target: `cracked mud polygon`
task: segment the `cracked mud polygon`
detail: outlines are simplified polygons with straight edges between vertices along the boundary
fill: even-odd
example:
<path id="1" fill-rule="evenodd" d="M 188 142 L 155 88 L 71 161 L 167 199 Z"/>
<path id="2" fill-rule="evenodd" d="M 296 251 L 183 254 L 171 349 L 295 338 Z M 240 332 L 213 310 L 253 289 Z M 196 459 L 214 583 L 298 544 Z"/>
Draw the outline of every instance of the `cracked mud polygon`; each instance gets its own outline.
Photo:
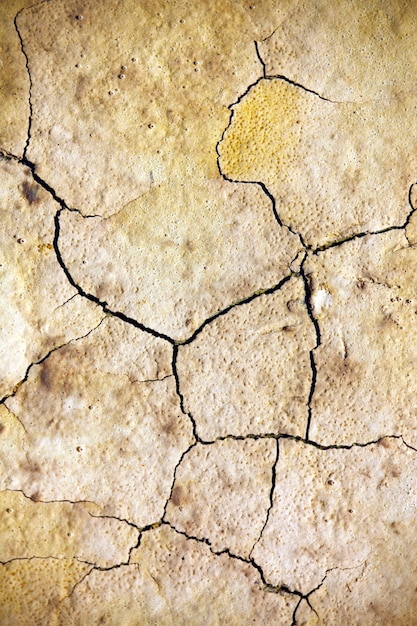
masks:
<path id="1" fill-rule="evenodd" d="M 161 625 L 408 626 L 417 625 L 417 409 L 417 180 L 416 5 L 407 1 L 216 1 L 13 0 L 0 2 L 0 206 L 2 225 L 0 240 L 0 624 L 7 626 Z"/>

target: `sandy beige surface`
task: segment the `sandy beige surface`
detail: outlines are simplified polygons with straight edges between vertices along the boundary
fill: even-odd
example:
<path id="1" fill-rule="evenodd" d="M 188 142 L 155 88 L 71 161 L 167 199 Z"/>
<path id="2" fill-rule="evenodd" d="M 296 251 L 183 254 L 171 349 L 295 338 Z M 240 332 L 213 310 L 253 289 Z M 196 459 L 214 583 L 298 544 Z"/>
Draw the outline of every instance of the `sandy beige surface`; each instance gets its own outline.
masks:
<path id="1" fill-rule="evenodd" d="M 192 0 L 45 0 L 0 0 L 0 591 L 0 626 L 250 626 L 415 626 L 417 622 L 417 409 L 417 217 L 417 94 L 416 90 L 417 6 L 407 0 L 282 0 Z"/>

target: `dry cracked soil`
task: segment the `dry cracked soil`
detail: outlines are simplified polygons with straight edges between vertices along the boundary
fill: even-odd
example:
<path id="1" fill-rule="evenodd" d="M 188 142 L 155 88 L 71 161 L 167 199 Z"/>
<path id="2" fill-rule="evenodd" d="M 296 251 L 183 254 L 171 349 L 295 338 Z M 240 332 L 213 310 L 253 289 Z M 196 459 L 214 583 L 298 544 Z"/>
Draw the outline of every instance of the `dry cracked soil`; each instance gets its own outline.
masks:
<path id="1" fill-rule="evenodd" d="M 0 626 L 415 626 L 417 622 L 417 225 L 417 3 L 402 0 L 0 0 Z"/>

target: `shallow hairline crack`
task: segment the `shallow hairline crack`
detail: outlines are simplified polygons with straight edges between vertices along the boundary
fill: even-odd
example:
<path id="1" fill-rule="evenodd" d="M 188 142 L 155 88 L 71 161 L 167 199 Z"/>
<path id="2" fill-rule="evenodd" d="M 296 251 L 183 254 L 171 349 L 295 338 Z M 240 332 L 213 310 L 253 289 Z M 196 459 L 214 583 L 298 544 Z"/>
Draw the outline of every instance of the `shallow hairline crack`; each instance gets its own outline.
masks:
<path id="1" fill-rule="evenodd" d="M 160 378 L 148 379 L 137 379 L 131 380 L 128 374 L 125 373 L 124 376 L 128 378 L 130 384 L 144 384 L 148 383 L 161 382 L 174 377 L 174 374 L 167 374 L 164 376 Z"/>
<path id="2" fill-rule="evenodd" d="M 20 417 L 15 413 L 7 406 L 6 401 L 8 398 L 13 396 L 7 396 L 0 401 L 0 405 L 3 405 L 11 416 L 19 422 L 19 423 L 26 435 L 28 434 L 28 432 L 24 423 Z M 13 394 L 17 392 L 16 386 Z M 19 388 L 20 386 L 23 383 L 19 383 Z M 7 489 L 6 489 L 2 491 L 7 491 Z M 1 494 L 3 492 L 1 491 L 0 491 Z"/>
<path id="3" fill-rule="evenodd" d="M 69 593 L 60 600 L 60 604 L 61 603 L 68 599 L 72 596 L 75 591 L 76 588 L 90 575 L 93 570 L 94 572 L 94 566 L 90 563 L 91 566 L 89 570 L 81 577 L 81 579 L 76 582 L 71 589 Z"/>
<path id="4" fill-rule="evenodd" d="M 132 522 L 125 518 L 121 518 L 113 515 L 96 515 L 88 512 L 91 517 L 101 519 L 111 519 L 119 521 L 128 525 L 137 531 L 137 537 L 135 543 L 129 547 L 128 557 L 126 562 L 121 563 L 106 567 L 94 566 L 94 569 L 105 570 L 114 569 L 123 565 L 131 565 L 131 558 L 132 552 L 140 546 L 142 536 L 143 528 L 141 528 L 136 524 Z M 149 525 L 150 528 L 155 525 Z"/>
<path id="5" fill-rule="evenodd" d="M 276 486 L 277 469 L 277 465 L 279 460 L 279 440 L 277 437 L 276 442 L 276 454 L 275 459 L 272 465 L 271 472 L 271 487 L 269 497 L 269 505 L 266 514 L 264 523 L 258 537 L 253 546 L 249 554 L 249 558 L 251 558 L 256 546 L 260 541 L 266 527 L 268 523 L 270 514 L 273 507 L 274 493 Z"/>
<path id="6" fill-rule="evenodd" d="M 195 439 L 181 455 L 174 469 L 172 482 L 169 495 L 165 503 L 161 519 L 161 523 L 170 523 L 165 521 L 168 505 L 171 500 L 176 480 L 177 472 L 183 460 L 188 453 L 197 445 L 198 441 Z"/>
<path id="7" fill-rule="evenodd" d="M 66 561 L 76 561 L 80 563 L 88 565 L 92 565 L 91 563 L 76 556 L 69 557 L 67 556 L 60 556 L 60 557 L 52 555 L 44 556 L 38 556 L 34 556 L 26 557 L 14 557 L 5 561 L 0 561 L 0 565 L 6 566 L 12 563 L 19 561 L 47 560 Z"/>
<path id="8" fill-rule="evenodd" d="M 415 452 L 417 452 L 417 448 L 414 447 L 405 440 L 403 436 L 398 436 L 400 437 L 404 445 L 408 448 L 414 451 Z"/>
<path id="9" fill-rule="evenodd" d="M 54 353 L 75 343 L 84 339 L 100 327 L 100 325 L 107 319 L 107 315 L 105 314 L 98 324 L 92 328 L 84 335 L 70 339 L 65 343 L 53 348 L 45 355 L 35 362 L 30 363 L 23 378 L 14 387 L 12 393 L 5 395 L 0 401 L 0 405 L 4 404 L 9 412 L 19 421 L 26 433 L 26 428 L 20 418 L 8 407 L 6 402 L 10 398 L 15 396 L 22 385 L 27 382 L 32 368 L 43 363 Z M 168 374 L 160 378 L 139 380 L 130 380 L 128 374 L 124 374 L 129 380 L 130 384 L 143 384 L 161 382 L 173 377 L 175 374 Z"/>
<path id="10" fill-rule="evenodd" d="M 107 318 L 104 316 L 97 325 L 89 330 L 88 332 L 81 336 L 73 338 L 62 344 L 51 349 L 42 357 L 38 360 L 30 363 L 26 370 L 24 377 L 14 386 L 12 393 L 5 395 L 0 401 L 0 405 L 4 404 L 9 411 L 14 414 L 7 406 L 6 402 L 9 398 L 14 397 L 22 385 L 27 382 L 30 372 L 32 368 L 45 362 L 53 353 L 62 349 L 87 337 L 99 327 L 104 321 Z M 21 420 L 16 416 L 19 421 Z"/>
<path id="11" fill-rule="evenodd" d="M 76 292 L 64 302 L 56 307 L 54 310 L 55 311 L 63 307 L 68 303 L 75 298 L 80 296 L 81 295 L 77 292 Z"/>
<path id="12" fill-rule="evenodd" d="M 136 524 L 132 522 L 125 518 L 121 518 L 117 516 L 113 515 L 104 515 L 91 513 L 90 511 L 87 511 L 89 516 L 93 518 L 100 519 L 113 519 L 126 524 L 130 526 L 136 530 L 140 533 L 141 531 L 140 527 Z"/>
<path id="13" fill-rule="evenodd" d="M 259 46 L 259 42 L 255 40 L 254 43 L 256 56 L 258 60 L 262 67 L 262 74 L 263 78 L 266 78 L 266 66 L 264 61 L 260 53 Z"/>
<path id="14" fill-rule="evenodd" d="M 28 495 L 21 489 L 10 489 L 6 489 L 0 490 L 0 493 L 6 493 L 11 492 L 16 493 L 20 493 L 27 499 L 35 503 L 51 504 L 58 503 L 68 503 L 74 505 L 80 505 L 87 504 L 98 506 L 94 501 L 86 500 L 79 500 L 61 499 L 57 499 L 45 500 L 34 498 Z"/>

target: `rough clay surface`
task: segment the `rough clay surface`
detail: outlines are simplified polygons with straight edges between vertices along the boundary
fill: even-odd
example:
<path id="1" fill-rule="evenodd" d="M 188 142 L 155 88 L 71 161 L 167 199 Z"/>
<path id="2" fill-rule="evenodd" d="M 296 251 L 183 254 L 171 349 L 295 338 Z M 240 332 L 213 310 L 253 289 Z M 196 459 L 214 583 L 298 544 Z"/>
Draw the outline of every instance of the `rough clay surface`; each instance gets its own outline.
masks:
<path id="1" fill-rule="evenodd" d="M 0 425 L 0 624 L 7 626 L 163 626 L 248 625 L 313 626 L 416 626 L 417 425 L 416 421 L 417 277 L 417 102 L 416 91 L 417 7 L 407 0 L 276 1 L 226 0 L 103 0 L 11 0 L 0 4 Z"/>

